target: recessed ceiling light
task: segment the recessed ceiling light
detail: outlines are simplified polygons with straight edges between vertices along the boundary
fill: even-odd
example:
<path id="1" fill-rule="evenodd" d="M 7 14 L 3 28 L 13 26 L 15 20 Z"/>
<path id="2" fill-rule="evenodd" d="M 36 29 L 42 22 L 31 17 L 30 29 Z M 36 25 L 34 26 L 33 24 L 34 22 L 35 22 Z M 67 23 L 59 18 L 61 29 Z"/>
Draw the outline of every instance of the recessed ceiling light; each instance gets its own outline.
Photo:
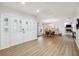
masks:
<path id="1" fill-rule="evenodd" d="M 25 4 L 25 2 L 22 2 L 22 4 Z"/>
<path id="2" fill-rule="evenodd" d="M 39 9 L 37 9 L 36 12 L 39 13 Z"/>

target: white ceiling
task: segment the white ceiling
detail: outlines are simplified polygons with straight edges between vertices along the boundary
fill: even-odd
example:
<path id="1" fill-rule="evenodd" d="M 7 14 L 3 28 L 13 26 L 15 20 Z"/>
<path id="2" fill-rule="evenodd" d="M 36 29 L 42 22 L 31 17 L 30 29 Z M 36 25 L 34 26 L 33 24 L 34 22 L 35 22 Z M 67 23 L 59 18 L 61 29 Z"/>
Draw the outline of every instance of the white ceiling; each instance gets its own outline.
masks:
<path id="1" fill-rule="evenodd" d="M 76 10 L 78 6 L 79 3 L 77 2 L 25 2 L 27 3 L 23 5 L 21 2 L 3 2 L 5 3 L 0 3 L 2 5 L 6 7 L 7 7 L 20 11 L 34 15 L 38 17 L 38 18 L 45 19 L 49 18 L 60 19 L 64 19 L 69 17 L 73 17 L 75 13 L 77 10 Z M 36 12 L 36 10 L 38 10 L 39 8 L 39 13 Z"/>

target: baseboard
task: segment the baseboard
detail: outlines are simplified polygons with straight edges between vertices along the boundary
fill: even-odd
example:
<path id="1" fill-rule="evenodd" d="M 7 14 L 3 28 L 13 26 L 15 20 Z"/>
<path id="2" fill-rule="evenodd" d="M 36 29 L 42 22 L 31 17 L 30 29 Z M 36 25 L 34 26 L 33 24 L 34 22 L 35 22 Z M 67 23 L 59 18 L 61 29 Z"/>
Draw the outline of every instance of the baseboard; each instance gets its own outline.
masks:
<path id="1" fill-rule="evenodd" d="M 5 48 L 1 48 L 0 50 L 6 49 L 12 47 L 19 45 L 26 43 L 30 43 L 29 42 L 37 40 L 38 39 L 31 39 L 33 40 L 29 40 L 25 42 L 15 44 Z"/>
<path id="2" fill-rule="evenodd" d="M 43 34 L 41 35 L 37 35 L 37 37 L 43 36 Z"/>

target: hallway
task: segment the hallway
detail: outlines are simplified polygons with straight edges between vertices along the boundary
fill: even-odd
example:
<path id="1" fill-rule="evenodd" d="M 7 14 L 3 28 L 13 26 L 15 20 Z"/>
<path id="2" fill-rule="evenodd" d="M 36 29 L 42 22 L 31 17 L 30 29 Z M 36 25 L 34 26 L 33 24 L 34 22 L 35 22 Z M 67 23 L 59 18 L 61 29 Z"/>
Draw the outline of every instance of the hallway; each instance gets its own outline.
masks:
<path id="1" fill-rule="evenodd" d="M 60 36 L 56 36 L 54 37 L 39 37 L 38 40 L 28 41 L 30 42 L 25 42 L 25 43 L 10 47 L 11 48 L 4 49 L 0 51 L 0 55 L 4 56 L 8 55 L 9 56 L 28 56 L 26 55 L 31 56 L 75 56 L 79 55 L 78 53 L 79 51 L 75 43 L 74 39 L 73 39 L 70 37 L 62 36 L 64 37 Z"/>

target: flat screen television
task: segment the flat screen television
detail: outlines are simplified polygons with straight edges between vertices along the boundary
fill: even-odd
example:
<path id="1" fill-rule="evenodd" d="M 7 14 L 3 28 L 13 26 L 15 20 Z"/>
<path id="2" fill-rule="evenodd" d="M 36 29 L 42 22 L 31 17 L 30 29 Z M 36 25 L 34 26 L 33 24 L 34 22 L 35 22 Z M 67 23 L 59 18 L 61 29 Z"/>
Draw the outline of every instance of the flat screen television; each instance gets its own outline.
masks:
<path id="1" fill-rule="evenodd" d="M 66 27 L 73 27 L 70 25 L 66 25 Z"/>
<path id="2" fill-rule="evenodd" d="M 77 18 L 77 21 L 76 28 L 79 29 L 79 18 Z"/>
<path id="3" fill-rule="evenodd" d="M 76 24 L 76 28 L 79 29 L 79 24 Z"/>

